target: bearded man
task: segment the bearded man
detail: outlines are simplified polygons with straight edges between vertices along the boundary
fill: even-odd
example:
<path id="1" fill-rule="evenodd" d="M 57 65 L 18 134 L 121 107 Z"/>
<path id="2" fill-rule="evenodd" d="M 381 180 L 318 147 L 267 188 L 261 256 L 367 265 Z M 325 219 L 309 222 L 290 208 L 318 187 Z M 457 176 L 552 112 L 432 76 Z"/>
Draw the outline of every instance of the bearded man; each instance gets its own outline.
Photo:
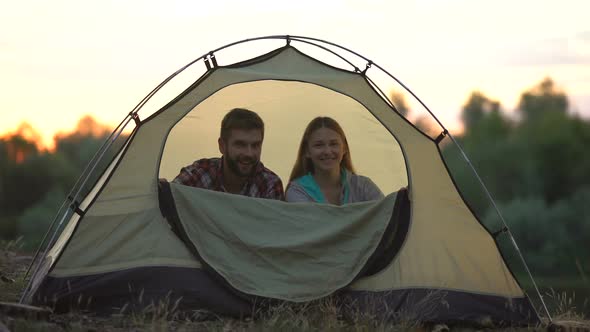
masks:
<path id="1" fill-rule="evenodd" d="M 222 120 L 220 134 L 218 141 L 219 150 L 222 156 L 221 158 L 208 158 L 197 160 L 192 164 L 182 168 L 179 175 L 172 182 L 190 186 L 252 197 L 284 200 L 283 185 L 280 178 L 273 172 L 264 166 L 260 160 L 264 135 L 264 123 L 257 113 L 241 108 L 235 108 L 228 112 Z"/>

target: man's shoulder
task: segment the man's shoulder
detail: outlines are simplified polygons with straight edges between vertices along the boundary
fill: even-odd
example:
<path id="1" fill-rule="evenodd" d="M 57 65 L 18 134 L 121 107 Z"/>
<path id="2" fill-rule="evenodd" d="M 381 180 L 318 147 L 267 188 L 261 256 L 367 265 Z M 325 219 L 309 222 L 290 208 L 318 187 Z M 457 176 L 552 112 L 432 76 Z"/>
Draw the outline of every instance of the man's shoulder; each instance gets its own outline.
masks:
<path id="1" fill-rule="evenodd" d="M 260 192 L 260 197 L 265 198 L 273 199 L 284 200 L 284 193 L 283 184 L 279 176 L 271 170 L 267 168 L 260 162 L 258 166 L 255 182 Z"/>
<path id="2" fill-rule="evenodd" d="M 281 181 L 280 177 L 274 172 L 270 169 L 263 165 L 261 161 L 260 166 L 261 166 L 260 169 L 259 173 L 268 181 Z"/>
<path id="3" fill-rule="evenodd" d="M 203 158 L 193 162 L 190 166 L 194 168 L 214 168 L 218 167 L 221 163 L 221 158 Z"/>

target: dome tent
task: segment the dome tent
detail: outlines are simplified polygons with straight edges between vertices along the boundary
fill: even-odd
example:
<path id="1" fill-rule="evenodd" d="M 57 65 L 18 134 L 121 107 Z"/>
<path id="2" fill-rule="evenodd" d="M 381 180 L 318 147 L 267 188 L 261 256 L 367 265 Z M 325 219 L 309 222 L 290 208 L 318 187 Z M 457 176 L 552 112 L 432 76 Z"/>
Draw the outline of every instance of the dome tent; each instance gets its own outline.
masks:
<path id="1" fill-rule="evenodd" d="M 217 63 L 218 52 L 252 39 L 224 46 L 195 60 L 166 79 L 125 118 L 102 147 L 58 214 L 35 260 L 32 278 L 21 301 L 67 310 L 82 302 L 92 311 L 108 311 L 141 297 L 152 300 L 171 296 L 180 299 L 181 308 L 205 308 L 222 314 L 247 315 L 258 298 L 303 302 L 332 295 L 354 300 L 361 309 L 375 306 L 378 313 L 395 317 L 395 312 L 415 312 L 419 321 L 491 321 L 512 324 L 537 324 L 540 318 L 505 262 L 491 232 L 479 222 L 460 195 L 441 156 L 439 145 L 449 134 L 444 128 L 438 137 L 430 138 L 398 113 L 369 76 L 368 70 L 376 65 L 369 61 L 363 71 L 327 46 L 335 45 L 307 37 L 271 36 L 256 39 L 284 40 L 287 44 L 248 60 L 221 66 Z M 181 167 L 201 157 L 215 156 L 220 118 L 233 107 L 246 107 L 260 114 L 267 125 L 262 160 L 286 181 L 304 126 L 316 115 L 329 115 L 344 125 L 355 163 L 362 174 L 370 176 L 387 196 L 381 201 L 338 206 L 288 203 L 229 195 L 169 183 Z M 137 112 L 167 82 L 188 67 L 203 59 L 207 71 L 169 103 L 142 121 Z M 299 50 L 305 44 L 327 52 L 353 67 L 351 71 L 328 64 Z M 113 143 L 132 119 L 137 126 L 118 148 Z M 115 151 L 110 160 L 104 158 L 108 151 Z"/>

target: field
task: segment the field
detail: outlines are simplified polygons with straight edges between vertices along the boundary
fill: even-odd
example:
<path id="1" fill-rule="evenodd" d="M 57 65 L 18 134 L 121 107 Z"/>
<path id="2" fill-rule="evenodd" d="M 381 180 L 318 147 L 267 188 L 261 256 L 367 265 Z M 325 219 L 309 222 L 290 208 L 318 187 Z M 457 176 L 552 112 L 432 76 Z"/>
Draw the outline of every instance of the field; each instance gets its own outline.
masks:
<path id="1" fill-rule="evenodd" d="M 380 321 L 369 315 L 359 313 L 345 319 L 339 313 L 335 304 L 328 299 L 301 305 L 281 304 L 265 312 L 256 313 L 254 318 L 242 320 L 218 317 L 213 314 L 201 311 L 189 312 L 177 312 L 174 303 L 162 302 L 148 307 L 140 313 L 99 317 L 83 312 L 73 312 L 63 315 L 33 315 L 29 313 L 9 313 L 0 305 L 0 331 L 49 331 L 53 332 L 68 331 L 285 331 L 447 331 L 477 331 L 482 330 L 468 327 L 439 325 L 435 326 L 425 325 L 410 320 L 395 324 L 385 321 Z M 3 244 L 0 248 L 0 302 L 17 302 L 24 283 L 22 278 L 32 257 L 18 253 L 18 246 L 13 242 Z M 546 300 L 551 304 L 553 318 L 557 321 L 568 321 L 567 325 L 580 327 L 575 331 L 590 331 L 590 322 L 586 321 L 584 315 L 578 312 L 574 300 L 565 293 L 554 292 L 553 296 L 547 296 Z M 546 331 L 548 326 L 529 328 L 501 329 L 487 328 L 486 331 Z"/>

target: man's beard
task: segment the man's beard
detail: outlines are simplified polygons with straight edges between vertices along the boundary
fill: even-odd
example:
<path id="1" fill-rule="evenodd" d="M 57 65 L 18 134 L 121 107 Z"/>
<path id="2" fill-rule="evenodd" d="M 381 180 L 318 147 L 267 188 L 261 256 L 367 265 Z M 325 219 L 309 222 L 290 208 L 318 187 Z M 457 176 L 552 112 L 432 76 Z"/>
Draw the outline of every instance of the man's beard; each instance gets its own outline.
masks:
<path id="1" fill-rule="evenodd" d="M 240 177 L 249 177 L 254 174 L 258 161 L 252 158 L 247 157 L 237 158 L 233 158 L 230 156 L 226 156 L 227 164 L 230 170 L 236 175 Z M 238 164 L 240 161 L 244 161 L 252 163 L 251 164 L 250 171 L 248 172 L 242 172 Z"/>

